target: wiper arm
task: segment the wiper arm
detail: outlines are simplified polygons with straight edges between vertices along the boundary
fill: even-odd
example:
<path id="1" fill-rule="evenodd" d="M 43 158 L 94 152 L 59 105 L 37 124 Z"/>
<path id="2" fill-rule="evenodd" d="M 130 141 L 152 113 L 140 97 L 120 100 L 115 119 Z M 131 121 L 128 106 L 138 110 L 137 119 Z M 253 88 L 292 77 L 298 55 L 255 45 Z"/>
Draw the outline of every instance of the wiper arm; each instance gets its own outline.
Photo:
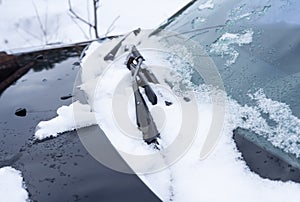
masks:
<path id="1" fill-rule="evenodd" d="M 145 101 L 139 89 L 140 86 L 138 82 L 138 77 L 141 83 L 149 100 L 153 105 L 157 104 L 157 97 L 155 93 L 152 89 L 149 83 L 144 74 L 141 70 L 141 65 L 145 60 L 138 50 L 133 46 L 130 53 L 127 58 L 126 64 L 128 69 L 132 72 L 132 86 L 134 94 L 136 113 L 136 122 L 139 130 L 143 132 L 143 140 L 149 144 L 153 143 L 157 143 L 157 138 L 160 135 L 157 129 L 156 125 Z"/>
<path id="2" fill-rule="evenodd" d="M 140 33 L 141 29 L 139 28 L 130 32 L 121 39 L 116 46 L 114 46 L 112 50 L 109 52 L 108 53 L 104 58 L 104 61 L 109 61 L 109 60 L 113 61 L 119 50 L 122 46 L 123 41 L 132 33 L 136 36 Z"/>
<path id="3" fill-rule="evenodd" d="M 145 70 L 141 70 L 141 66 L 143 61 L 146 61 L 136 48 L 137 47 L 133 46 L 130 53 L 127 58 L 126 64 L 128 69 L 132 72 L 132 79 L 136 81 L 138 76 L 140 83 L 139 81 L 141 88 L 142 86 L 145 90 L 146 95 L 148 99 L 152 104 L 152 105 L 156 105 L 157 103 L 157 97 L 150 85 L 148 80 L 147 77 L 150 78 L 153 83 L 158 83 L 158 82 L 155 76 L 149 72 Z M 148 74 L 147 76 L 144 74 Z"/>

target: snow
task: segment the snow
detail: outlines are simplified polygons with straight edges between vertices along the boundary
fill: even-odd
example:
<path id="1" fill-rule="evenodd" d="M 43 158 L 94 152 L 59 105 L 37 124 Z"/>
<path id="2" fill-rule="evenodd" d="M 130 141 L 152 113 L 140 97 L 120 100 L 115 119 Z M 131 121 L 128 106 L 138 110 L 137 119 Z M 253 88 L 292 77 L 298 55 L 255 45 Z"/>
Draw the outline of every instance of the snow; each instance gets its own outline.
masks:
<path id="1" fill-rule="evenodd" d="M 296 202 L 300 197 L 300 185 L 293 182 L 282 182 L 263 179 L 250 171 L 241 157 L 232 138 L 232 131 L 237 127 L 249 129 L 264 137 L 275 146 L 289 153 L 300 156 L 300 148 L 296 142 L 300 142 L 300 120 L 294 116 L 288 105 L 267 98 L 262 89 L 249 97 L 257 102 L 255 106 L 242 106 L 230 97 L 226 97 L 226 109 L 224 125 L 219 142 L 211 155 L 205 159 L 200 159 L 200 149 L 203 145 L 212 119 L 212 104 L 205 101 L 210 99 L 210 94 L 214 92 L 206 86 L 194 86 L 189 82 L 196 96 L 192 102 L 196 102 L 199 116 L 197 133 L 193 142 L 183 156 L 170 166 L 167 162 L 172 160 L 172 156 L 160 153 L 156 156 L 158 162 L 165 164 L 164 169 L 157 169 L 153 172 L 153 164 L 140 165 L 123 155 L 123 157 L 150 189 L 164 201 L 229 201 L 234 202 L 243 200 L 260 202 L 269 201 L 279 202 L 283 201 Z M 35 138 L 39 140 L 57 136 L 62 133 L 80 128 L 98 124 L 118 150 L 134 154 L 147 155 L 156 154 L 157 150 L 143 142 L 138 131 L 135 126 L 134 99 L 131 95 L 130 76 L 128 70 L 123 66 L 124 56 L 120 56 L 116 62 L 107 69 L 110 64 L 98 60 L 105 54 L 100 49 L 104 50 L 117 43 L 117 39 L 107 43 L 101 44 L 95 42 L 90 47 L 82 61 L 83 70 L 82 75 L 82 83 L 78 88 L 85 92 L 88 98 L 88 104 L 83 104 L 77 101 L 68 106 L 63 106 L 57 110 L 58 116 L 50 120 L 40 122 L 37 127 Z M 0 49 L 15 51 L 21 48 L 43 47 L 57 43 L 66 44 L 85 40 L 91 38 L 87 27 L 80 22 L 78 27 L 67 14 L 68 6 L 67 1 L 56 0 L 46 1 L 22 1 L 22 6 L 18 0 L 2 0 L 0 4 L 1 19 L 0 30 Z M 111 31 L 111 35 L 122 34 L 138 27 L 147 28 L 155 27 L 186 4 L 190 0 L 177 0 L 167 1 L 107 0 L 101 2 L 99 14 L 100 35 L 104 36 L 114 19 L 118 18 Z M 171 89 L 164 85 L 151 85 L 159 97 L 159 104 L 154 107 L 146 100 L 155 121 L 161 131 L 160 148 L 167 148 L 176 138 L 182 118 L 179 114 L 186 108 L 190 108 L 184 101 L 171 93 Z M 0 168 L 0 201 L 28 201 L 28 194 L 24 188 L 21 172 L 9 167 Z M 211 53 L 229 57 L 225 65 L 229 66 L 235 63 L 239 54 L 233 45 L 241 46 L 252 43 L 253 30 L 246 30 L 241 33 L 224 33 L 211 47 Z M 114 106 L 119 106 L 119 111 L 123 106 L 129 118 L 127 124 L 120 127 L 114 115 Z M 83 16 L 90 18 L 87 11 L 91 5 L 82 6 L 82 1 L 76 0 L 74 4 L 74 9 Z M 165 60 L 154 53 L 145 50 L 141 53 L 150 61 L 160 61 Z M 182 65 L 169 61 L 171 65 L 169 70 L 182 74 L 188 74 L 188 71 L 182 71 Z M 199 6 L 199 10 L 210 9 L 214 8 L 213 0 L 209 0 Z M 276 122 L 276 126 L 270 126 L 261 115 L 263 113 L 269 114 L 269 118 Z M 171 101 L 174 105 L 168 106 L 164 105 L 165 100 Z M 40 27 L 37 16 L 37 11 L 44 27 Z M 238 18 L 248 18 L 251 13 L 246 13 Z M 125 126 L 130 133 L 123 135 Z M 177 78 L 175 72 L 173 80 L 169 78 L 173 83 Z M 166 64 L 153 64 L 148 65 L 166 66 Z M 177 47 L 178 51 L 184 52 L 181 47 Z M 132 8 L 132 12 L 128 12 L 128 7 Z M 41 29 L 46 29 L 46 35 Z M 121 82 L 122 90 L 118 87 Z M 135 16 L 144 16 L 139 19 Z M 160 81 L 166 76 L 162 75 Z M 246 121 L 241 118 L 248 117 Z M 140 172 L 146 170 L 150 172 Z"/>
<path id="2" fill-rule="evenodd" d="M 211 155 L 204 159 L 200 159 L 200 152 L 206 137 L 213 116 L 212 103 L 208 101 L 213 93 L 221 93 L 204 84 L 197 86 L 189 81 L 191 70 L 177 59 L 166 57 L 161 51 L 158 55 L 157 49 L 143 49 L 143 39 L 139 48 L 146 59 L 147 65 L 151 66 L 161 82 L 163 84 L 163 77 L 170 81 L 180 93 L 186 93 L 179 87 L 182 83 L 177 78 L 184 78 L 186 87 L 193 89 L 195 96 L 192 101 L 196 102 L 199 116 L 197 122 L 198 128 L 195 138 L 184 155 L 174 161 L 172 154 L 159 151 L 144 143 L 139 132 L 134 125 L 135 121 L 132 92 L 130 82 L 130 74 L 124 65 L 125 56 L 120 53 L 113 64 L 101 60 L 106 51 L 115 45 L 118 41 L 115 39 L 102 44 L 94 43 L 88 51 L 82 63 L 82 83 L 80 87 L 85 92 L 97 123 L 105 133 L 120 154 L 150 189 L 164 201 L 212 201 L 216 202 L 227 201 L 235 202 L 239 201 L 260 202 L 268 201 L 279 202 L 285 201 L 298 202 L 300 195 L 300 184 L 292 182 L 271 181 L 267 179 L 263 179 L 249 170 L 242 158 L 232 138 L 233 130 L 238 127 L 249 129 L 266 138 L 275 146 L 287 152 L 299 156 L 300 150 L 296 143 L 300 141 L 300 120 L 293 115 L 288 105 L 267 98 L 262 89 L 250 95 L 249 99 L 255 100 L 256 104 L 252 106 L 242 106 L 230 97 L 226 97 L 226 108 L 224 121 L 220 139 Z M 153 89 L 157 92 L 160 101 L 157 110 L 148 103 L 159 128 L 166 129 L 161 131 L 160 148 L 165 149 L 173 142 L 182 118 L 180 111 L 190 107 L 184 105 L 180 95 L 174 95 L 166 85 L 153 85 Z M 241 45 L 251 43 L 253 34 L 252 30 L 247 30 L 242 34 L 225 33 L 212 48 L 218 51 L 224 51 L 235 50 L 230 46 L 234 44 Z M 124 153 L 139 156 L 155 155 L 155 162 L 148 161 L 142 165 Z M 75 123 L 68 125 L 70 114 L 60 113 L 60 117 L 66 121 L 60 123 L 56 126 L 62 126 L 61 133 L 64 128 L 76 128 Z M 118 116 L 122 113 L 130 118 L 125 125 L 119 125 Z M 262 117 L 262 113 L 269 113 L 269 118 L 275 121 L 276 125 L 271 125 Z M 187 56 L 184 61 L 188 60 L 188 55 L 183 48 L 175 45 L 177 50 L 172 53 L 181 52 Z M 164 100 L 170 100 L 174 103 L 170 108 L 162 104 Z M 170 68 L 165 72 L 160 72 L 166 67 Z M 131 38 L 128 43 L 133 42 L 135 38 Z M 56 122 L 52 126 L 54 133 Z M 135 39 L 136 44 L 140 41 Z M 168 72 L 173 72 L 169 76 Z M 173 162 L 172 166 L 168 162 Z M 63 126 L 66 123 L 67 127 Z"/>
<path id="3" fill-rule="evenodd" d="M 235 63 L 239 55 L 238 51 L 234 49 L 234 45 L 243 46 L 241 45 L 249 44 L 253 41 L 252 40 L 254 32 L 250 29 L 249 30 L 245 30 L 241 33 L 226 33 L 221 36 L 216 42 L 211 45 L 211 49 L 210 51 L 211 53 L 220 55 L 222 57 L 227 56 L 231 59 L 227 59 L 225 65 L 229 66 Z"/>
<path id="4" fill-rule="evenodd" d="M 58 116 L 48 121 L 42 121 L 37 125 L 37 129 L 35 133 L 35 138 L 39 140 L 42 140 L 46 138 L 56 137 L 60 134 L 65 132 L 74 130 L 78 128 L 81 128 L 90 126 L 95 124 L 95 120 L 94 115 L 91 111 L 90 106 L 86 104 L 82 104 L 78 101 L 75 102 L 68 106 L 64 106 L 60 107 L 57 111 Z M 80 120 L 74 119 L 74 110 L 81 117 Z"/>
<path id="5" fill-rule="evenodd" d="M 24 187 L 23 178 L 20 171 L 17 170 L 11 167 L 3 167 L 1 168 L 0 169 L 0 202 L 24 202 L 28 200 L 28 194 Z"/>
<path id="6" fill-rule="evenodd" d="M 199 5 L 198 8 L 200 10 L 209 9 L 213 9 L 214 7 L 214 5 L 213 0 L 208 0 L 208 1 L 204 3 Z"/>
<path id="7" fill-rule="evenodd" d="M 40 49 L 55 45 L 67 44 L 84 41 L 95 37 L 90 33 L 88 26 L 77 20 L 75 23 L 71 18 L 68 11 L 68 0 L 46 0 L 42 1 L 34 0 L 24 0 L 21 2 L 17 0 L 2 0 L 0 3 L 0 51 L 18 52 L 28 50 Z M 118 35 L 140 27 L 145 29 L 154 28 L 187 4 L 191 0 L 167 0 L 163 1 L 155 0 L 150 1 L 148 0 L 101 0 L 98 13 L 99 23 L 99 28 L 100 36 L 104 36 L 111 26 L 109 35 Z M 92 5 L 91 1 L 72 0 L 73 9 L 82 17 L 86 19 L 92 19 Z M 111 27 L 112 22 L 119 16 L 114 25 Z M 128 13 L 128 8 L 132 9 Z"/>
<path id="8" fill-rule="evenodd" d="M 133 154 L 145 155 L 150 153 L 154 153 L 157 151 L 147 147 L 141 137 L 141 133 L 135 126 L 135 115 L 134 98 L 132 95 L 131 78 L 130 73 L 124 65 L 125 55 L 119 59 L 106 71 L 101 75 L 101 79 L 99 79 L 94 93 L 94 98 L 93 107 L 98 124 L 105 133 L 109 134 L 108 136 L 113 145 L 121 151 Z M 182 118 L 181 116 L 175 116 L 175 114 L 181 114 L 183 106 L 183 101 L 174 96 L 170 88 L 157 84 L 153 84 L 152 87 L 158 97 L 158 104 L 154 106 L 146 99 L 147 105 L 161 134 L 164 146 L 171 144 L 174 140 L 180 129 Z M 141 53 L 147 58 L 148 65 L 153 65 L 149 62 L 158 59 L 157 55 L 152 53 L 152 51 L 145 51 Z M 125 117 L 128 112 L 129 120 L 119 119 L 120 116 Z M 206 122 L 202 122 L 201 126 L 209 125 L 209 118 Z M 170 106 L 166 106 L 165 101 L 168 101 L 174 104 Z M 204 119 L 206 114 L 205 109 L 200 117 Z M 207 109 L 211 109 L 208 106 Z"/>
<path id="9" fill-rule="evenodd" d="M 297 117 L 292 114 L 292 111 L 287 104 L 272 100 L 266 97 L 262 89 L 258 91 L 253 95 L 250 95 L 251 98 L 255 100 L 260 111 L 265 114 L 269 114 L 269 119 L 274 121 L 277 125 L 269 128 L 270 132 L 260 131 L 262 129 L 256 128 L 257 132 L 262 135 L 275 146 L 285 151 L 285 152 L 295 154 L 299 159 L 300 155 L 300 144 L 299 146 L 300 138 L 299 134 L 300 128 L 300 121 Z"/>

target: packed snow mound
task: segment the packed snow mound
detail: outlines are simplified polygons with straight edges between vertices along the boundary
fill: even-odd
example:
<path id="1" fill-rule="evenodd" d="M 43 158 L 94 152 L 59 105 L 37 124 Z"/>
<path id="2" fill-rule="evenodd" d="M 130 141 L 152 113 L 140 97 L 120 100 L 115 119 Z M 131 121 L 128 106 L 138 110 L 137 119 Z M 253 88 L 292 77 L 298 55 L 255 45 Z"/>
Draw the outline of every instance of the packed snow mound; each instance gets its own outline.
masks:
<path id="1" fill-rule="evenodd" d="M 1 168 L 0 169 L 0 202 L 25 202 L 29 200 L 27 191 L 25 190 L 25 186 L 23 182 L 23 178 L 20 171 L 17 170 L 11 167 L 3 167 Z"/>

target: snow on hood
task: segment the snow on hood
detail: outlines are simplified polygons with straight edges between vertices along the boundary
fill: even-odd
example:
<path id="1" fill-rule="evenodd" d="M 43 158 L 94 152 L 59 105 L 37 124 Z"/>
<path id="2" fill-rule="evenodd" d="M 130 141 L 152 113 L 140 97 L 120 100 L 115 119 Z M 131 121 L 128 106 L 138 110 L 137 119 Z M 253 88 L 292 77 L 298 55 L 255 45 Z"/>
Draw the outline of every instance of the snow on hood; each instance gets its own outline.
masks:
<path id="1" fill-rule="evenodd" d="M 242 201 L 267 201 L 280 202 L 284 201 L 297 202 L 300 197 L 300 183 L 275 181 L 263 179 L 249 170 L 236 147 L 232 137 L 234 129 L 238 127 L 249 129 L 266 138 L 277 147 L 291 153 L 299 155 L 300 150 L 296 145 L 292 148 L 287 147 L 286 137 L 273 131 L 285 130 L 291 123 L 299 129 L 300 124 L 299 119 L 293 116 L 288 106 L 276 101 L 267 98 L 261 90 L 248 98 L 257 100 L 257 106 L 242 106 L 224 93 L 226 107 L 223 127 L 219 141 L 211 155 L 204 159 L 200 159 L 200 151 L 203 144 L 213 116 L 212 103 L 208 102 L 214 93 L 221 93 L 210 86 L 203 84 L 197 85 L 191 82 L 191 68 L 184 62 L 176 60 L 152 49 L 143 49 L 143 41 L 148 42 L 142 36 L 140 41 L 132 35 L 128 39 L 128 43 L 140 44 L 139 47 L 149 66 L 164 66 L 168 65 L 175 78 L 169 78 L 175 86 L 183 83 L 176 82 L 176 75 L 184 75 L 186 86 L 193 91 L 199 116 L 197 133 L 194 140 L 184 155 L 171 165 L 154 172 L 139 172 L 141 168 L 150 171 L 156 164 L 137 164 L 123 153 L 127 153 L 147 155 L 158 153 L 157 162 L 164 163 L 168 162 L 169 156 L 144 143 L 142 139 L 134 138 L 124 135 L 124 133 L 116 123 L 112 107 L 116 95 L 125 95 L 131 91 L 130 74 L 124 64 L 125 56 L 121 50 L 114 63 L 106 62 L 102 59 L 109 49 L 119 42 L 118 38 L 101 44 L 94 43 L 86 54 L 82 61 L 82 69 L 80 90 L 85 94 L 91 110 L 96 118 L 96 122 L 101 128 L 114 146 L 119 150 L 121 155 L 149 188 L 164 201 Z M 162 124 L 165 130 L 161 130 L 160 148 L 162 149 L 172 143 L 177 130 L 178 120 L 178 112 L 181 102 L 180 97 L 176 100 L 170 92 L 168 87 L 164 88 L 153 85 L 154 90 L 160 95 L 159 100 L 171 99 L 174 104 L 171 109 L 159 102 L 160 107 L 164 112 L 166 123 Z M 68 113 L 59 113 L 62 120 L 58 125 L 55 120 L 49 122 L 54 133 L 56 128 L 61 132 L 81 127 L 81 124 L 76 125 L 76 123 L 70 124 Z M 224 35 L 223 39 L 234 39 L 236 44 L 244 44 L 250 42 L 250 31 L 242 35 Z M 124 97 L 120 96 L 121 102 L 128 106 L 128 114 L 134 126 L 135 117 L 134 113 L 133 98 L 122 101 Z M 279 123 L 274 126 L 269 126 L 266 120 L 261 116 L 261 112 L 266 112 Z M 287 140 L 296 142 L 300 140 L 299 130 L 289 131 L 293 138 Z M 167 78 L 165 73 L 158 71 L 158 75 L 163 83 L 163 78 Z M 156 117 L 154 112 L 154 118 L 156 122 L 160 122 L 161 114 L 158 112 Z M 182 46 L 176 46 L 177 52 L 186 53 Z M 123 87 L 124 91 L 118 91 L 119 85 Z M 88 125 L 87 121 L 83 119 L 84 126 Z M 245 38 L 248 40 L 240 42 L 240 38 Z M 75 115 L 77 118 L 80 123 L 80 116 Z M 139 131 L 135 128 L 135 132 L 139 135 Z M 44 131 L 42 123 L 40 130 Z M 59 127 L 60 123 L 65 127 Z M 154 61 L 155 65 L 150 63 Z"/>
<path id="2" fill-rule="evenodd" d="M 14 202 L 25 202 L 29 200 L 27 191 L 25 190 L 25 186 L 23 182 L 23 178 L 20 171 L 17 170 L 11 167 L 3 167 L 1 168 L 0 169 L 0 201 L 3 202 L 9 202 L 7 201 Z"/>

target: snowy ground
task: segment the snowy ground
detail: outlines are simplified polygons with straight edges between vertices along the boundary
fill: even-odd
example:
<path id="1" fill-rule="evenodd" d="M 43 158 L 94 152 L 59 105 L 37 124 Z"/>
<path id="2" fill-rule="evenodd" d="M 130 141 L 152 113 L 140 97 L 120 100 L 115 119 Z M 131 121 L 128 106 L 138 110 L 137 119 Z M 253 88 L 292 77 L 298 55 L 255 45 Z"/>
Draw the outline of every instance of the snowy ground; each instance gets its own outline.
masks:
<path id="1" fill-rule="evenodd" d="M 29 199 L 28 198 L 28 194 L 24 187 L 23 180 L 23 176 L 22 178 L 21 172 L 11 167 L 2 167 L 4 168 L 0 168 L 0 202 L 9 202 L 7 201 L 14 202 L 24 202 Z"/>
<path id="2" fill-rule="evenodd" d="M 0 51 L 9 50 L 17 52 L 25 48 L 33 48 L 40 49 L 47 44 L 65 44 L 93 39 L 93 34 L 90 34 L 88 26 L 79 21 L 74 22 L 68 13 L 68 0 L 45 0 L 41 1 L 35 0 L 0 0 Z M 176 12 L 191 0 L 166 0 L 162 1 L 158 0 L 100 0 L 100 5 L 98 13 L 99 17 L 99 28 L 100 36 L 105 36 L 109 30 L 109 35 L 121 34 L 140 27 L 146 29 L 154 28 Z M 86 19 L 92 19 L 91 1 L 72 0 L 73 9 L 82 17 Z M 115 19 L 117 19 L 112 27 L 110 27 Z"/>

